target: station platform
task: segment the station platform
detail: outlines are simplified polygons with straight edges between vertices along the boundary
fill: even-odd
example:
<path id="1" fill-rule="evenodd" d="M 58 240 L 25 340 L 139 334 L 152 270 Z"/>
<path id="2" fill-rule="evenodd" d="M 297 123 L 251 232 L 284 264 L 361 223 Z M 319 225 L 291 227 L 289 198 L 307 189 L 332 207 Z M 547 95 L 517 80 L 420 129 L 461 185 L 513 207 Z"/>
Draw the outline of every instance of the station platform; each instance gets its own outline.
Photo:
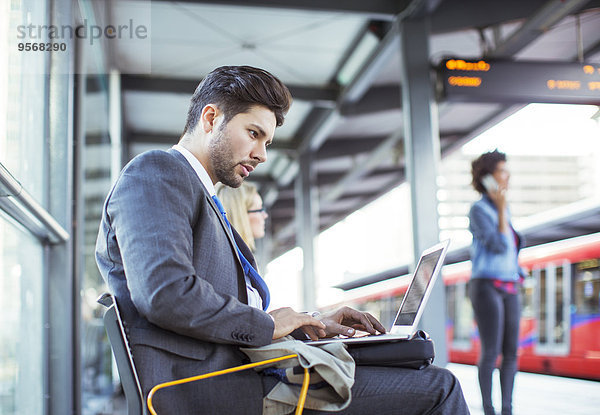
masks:
<path id="1" fill-rule="evenodd" d="M 515 386 L 513 396 L 513 415 L 600 415 L 600 382 L 522 372 L 518 372 L 515 379 Z M 460 382 L 464 394 L 472 415 L 483 415 L 481 400 L 477 376 L 477 370 L 476 366 L 449 363 L 446 367 L 456 375 Z M 497 369 L 494 373 L 493 386 L 493 403 L 497 412 L 501 411 L 501 402 L 499 378 Z"/>
<path id="2" fill-rule="evenodd" d="M 600 382 L 522 372 L 517 372 L 513 400 L 513 415 L 600 415 Z M 451 363 L 445 367 L 453 372 L 459 380 L 468 405 L 472 415 L 483 415 L 479 387 L 477 379 L 477 370 L 475 366 Z M 110 398 L 106 396 L 100 399 L 87 400 L 88 404 L 83 410 L 83 415 L 127 415 L 126 403 L 123 395 L 119 394 Z M 494 371 L 493 401 L 498 414 L 501 409 L 501 403 L 499 379 L 498 371 Z"/>

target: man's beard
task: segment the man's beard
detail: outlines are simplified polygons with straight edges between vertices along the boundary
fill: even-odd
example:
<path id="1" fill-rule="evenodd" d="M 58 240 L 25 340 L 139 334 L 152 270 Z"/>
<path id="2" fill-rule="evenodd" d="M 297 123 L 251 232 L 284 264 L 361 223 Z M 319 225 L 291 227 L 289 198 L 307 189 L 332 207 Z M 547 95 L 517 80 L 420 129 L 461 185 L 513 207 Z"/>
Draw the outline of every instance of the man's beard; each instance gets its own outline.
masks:
<path id="1" fill-rule="evenodd" d="M 218 181 L 230 187 L 237 188 L 241 186 L 243 179 L 240 175 L 235 172 L 235 169 L 238 164 L 233 160 L 234 158 L 232 150 L 229 145 L 229 138 L 224 134 L 225 124 L 217 131 L 217 135 L 209 145 L 211 165 Z"/>

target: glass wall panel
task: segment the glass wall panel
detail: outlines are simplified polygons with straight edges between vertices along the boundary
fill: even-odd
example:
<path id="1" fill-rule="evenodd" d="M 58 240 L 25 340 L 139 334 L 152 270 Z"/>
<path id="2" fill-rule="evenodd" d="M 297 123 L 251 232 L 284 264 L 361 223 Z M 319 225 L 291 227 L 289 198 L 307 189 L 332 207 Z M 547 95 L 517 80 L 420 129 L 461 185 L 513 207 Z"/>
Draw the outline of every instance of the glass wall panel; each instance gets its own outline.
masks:
<path id="1" fill-rule="evenodd" d="M 0 216 L 0 310 L 0 328 L 0 414 L 6 415 L 19 414 L 43 414 L 43 347 L 44 341 L 43 318 L 43 290 L 42 269 L 43 249 L 36 239 L 4 218 Z"/>
<path id="2" fill-rule="evenodd" d="M 43 414 L 45 405 L 46 332 L 44 328 L 45 314 L 44 248 L 38 240 L 0 210 L 0 319 L 0 414 Z M 0 2 L 0 161 L 29 194 L 42 204 L 48 187 L 45 181 L 46 122 L 47 54 L 19 51 L 19 43 L 24 41 L 18 37 L 17 26 L 47 24 L 47 5 L 45 1 L 23 0 Z M 7 197 L 6 191 L 0 197 Z"/>
<path id="3" fill-rule="evenodd" d="M 20 39 L 17 28 L 24 25 L 36 26 L 46 24 L 47 20 L 46 2 L 42 1 L 25 0 L 0 2 L 0 14 L 2 21 L 0 25 L 0 37 L 2 44 L 0 48 L 0 81 L 4 88 L 0 88 L 5 107 L 1 109 L 0 116 L 5 118 L 1 121 L 0 130 L 0 160 L 8 170 L 12 173 L 35 199 L 42 200 L 44 187 L 43 174 L 45 154 L 45 114 L 46 81 L 45 73 L 48 58 L 47 53 L 23 52 L 18 49 L 28 39 Z"/>
<path id="4" fill-rule="evenodd" d="M 83 242 L 81 254 L 83 266 L 79 276 L 82 288 L 81 307 L 81 320 L 82 409 L 84 415 L 93 415 L 100 413 L 97 409 L 111 404 L 110 399 L 115 387 L 113 379 L 118 379 L 117 373 L 113 377 L 110 345 L 106 337 L 102 319 L 104 308 L 96 303 L 96 299 L 107 290 L 96 265 L 94 253 L 96 239 L 101 216 L 103 201 L 110 188 L 110 168 L 111 164 L 110 141 L 108 134 L 108 95 L 106 78 L 102 75 L 88 75 L 88 89 L 83 103 L 85 144 L 81 161 L 81 166 L 83 173 L 81 177 L 83 194 L 82 193 L 85 228 L 82 236 Z"/>

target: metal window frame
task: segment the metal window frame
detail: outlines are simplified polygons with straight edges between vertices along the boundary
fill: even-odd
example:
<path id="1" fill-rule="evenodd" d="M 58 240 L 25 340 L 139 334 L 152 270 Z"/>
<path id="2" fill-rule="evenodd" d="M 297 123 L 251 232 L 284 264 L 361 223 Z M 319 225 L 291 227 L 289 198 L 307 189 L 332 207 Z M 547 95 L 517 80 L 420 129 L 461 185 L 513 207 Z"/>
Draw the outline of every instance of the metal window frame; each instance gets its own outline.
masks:
<path id="1" fill-rule="evenodd" d="M 37 238 L 44 244 L 59 244 L 67 242 L 70 236 L 68 232 L 53 218 L 51 214 L 40 205 L 23 187 L 12 175 L 1 162 L 0 165 L 0 208 L 11 218 Z"/>

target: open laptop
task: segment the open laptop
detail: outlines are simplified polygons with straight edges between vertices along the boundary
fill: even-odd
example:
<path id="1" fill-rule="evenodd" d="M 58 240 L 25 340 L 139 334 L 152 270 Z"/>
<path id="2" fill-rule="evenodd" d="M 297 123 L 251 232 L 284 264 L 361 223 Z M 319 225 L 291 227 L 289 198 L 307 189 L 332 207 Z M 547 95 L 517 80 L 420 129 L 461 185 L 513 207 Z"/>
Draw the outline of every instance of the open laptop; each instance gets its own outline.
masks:
<path id="1" fill-rule="evenodd" d="M 338 337 L 323 339 L 305 342 L 310 345 L 319 345 L 334 342 L 341 341 L 345 343 L 366 342 L 386 341 L 404 339 L 408 339 L 416 332 L 419 321 L 421 317 L 436 280 L 442 268 L 450 241 L 446 240 L 435 245 L 423 252 L 412 275 L 410 283 L 396 316 L 388 333 L 379 335 L 370 335 L 359 337 Z"/>

